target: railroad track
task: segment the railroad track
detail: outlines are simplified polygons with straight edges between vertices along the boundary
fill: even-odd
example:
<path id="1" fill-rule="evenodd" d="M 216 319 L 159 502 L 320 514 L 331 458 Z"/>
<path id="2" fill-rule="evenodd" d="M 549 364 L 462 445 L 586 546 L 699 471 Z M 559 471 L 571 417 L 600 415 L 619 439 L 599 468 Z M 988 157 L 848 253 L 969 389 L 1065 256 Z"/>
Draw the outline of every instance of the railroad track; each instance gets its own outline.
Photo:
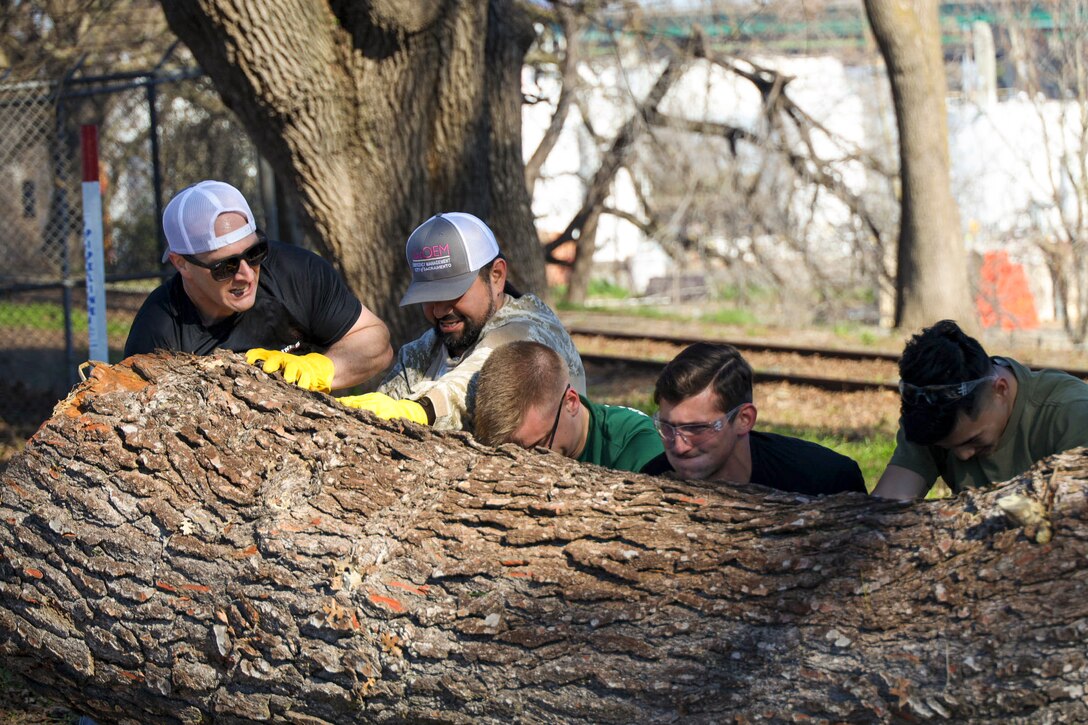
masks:
<path id="1" fill-rule="evenodd" d="M 782 382 L 813 387 L 834 392 L 851 392 L 882 390 L 897 391 L 897 384 L 885 381 L 865 380 L 856 380 L 753 369 L 753 377 L 755 383 Z M 666 361 L 645 358 L 583 353 L 581 357 L 588 373 L 595 368 L 606 370 L 621 369 L 643 375 L 656 377 L 664 366 Z"/>
<path id="2" fill-rule="evenodd" d="M 741 351 L 766 352 L 824 357 L 834 359 L 861 361 L 883 361 L 897 363 L 899 355 L 891 352 L 841 348 L 826 348 L 791 345 L 749 340 L 735 340 L 698 338 L 689 336 L 675 335 L 649 334 L 634 332 L 628 332 L 576 326 L 567 328 L 571 335 L 603 337 L 618 340 L 638 341 L 642 340 L 686 346 L 698 342 L 717 342 L 729 344 Z"/>
<path id="3" fill-rule="evenodd" d="M 876 391 L 880 390 L 897 391 L 897 384 L 891 381 L 827 376 L 801 372 L 761 369 L 758 360 L 753 359 L 753 376 L 756 383 L 781 382 L 812 387 L 833 392 Z M 799 355 L 803 357 L 820 357 L 829 359 L 894 364 L 899 357 L 892 353 L 843 349 L 829 349 L 746 340 L 713 340 L 728 343 L 745 353 L 770 353 L 780 355 Z M 595 368 L 604 371 L 621 369 L 628 374 L 656 377 L 668 360 L 593 352 L 582 352 L 581 357 L 589 373 Z M 643 341 L 683 346 L 707 340 L 690 336 L 628 332 L 578 326 L 571 326 L 568 331 L 575 337 L 589 337 L 628 342 Z"/>
<path id="4" fill-rule="evenodd" d="M 898 354 L 884 351 L 789 345 L 762 341 L 717 339 L 710 341 L 727 343 L 746 353 L 767 353 L 785 355 L 888 365 L 898 362 Z M 760 369 L 758 361 L 753 361 L 754 382 L 782 382 L 813 387 L 834 392 L 881 391 L 897 391 L 897 381 L 813 375 L 806 372 L 794 372 Z M 592 337 L 629 342 L 643 341 L 683 346 L 708 340 L 691 336 L 662 334 L 647 334 L 578 326 L 573 326 L 568 329 L 572 336 Z M 588 352 L 582 354 L 583 361 L 588 367 L 619 368 L 644 375 L 657 375 L 666 362 L 660 359 L 646 358 Z M 1088 381 L 1088 369 L 1064 368 L 1070 374 Z"/>

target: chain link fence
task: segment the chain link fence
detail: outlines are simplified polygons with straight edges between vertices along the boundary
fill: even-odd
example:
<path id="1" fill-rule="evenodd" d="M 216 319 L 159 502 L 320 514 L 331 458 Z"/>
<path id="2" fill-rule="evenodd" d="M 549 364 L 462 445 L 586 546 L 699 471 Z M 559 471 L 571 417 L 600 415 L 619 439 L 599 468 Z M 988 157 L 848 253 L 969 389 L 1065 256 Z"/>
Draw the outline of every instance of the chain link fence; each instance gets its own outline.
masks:
<path id="1" fill-rule="evenodd" d="M 205 178 L 221 178 L 237 185 L 250 201 L 256 218 L 263 219 L 259 172 L 261 165 L 252 143 L 220 101 L 209 80 L 194 69 L 170 72 L 131 73 L 46 83 L 0 84 L 0 267 L 0 443 L 25 440 L 78 379 L 78 366 L 88 355 L 82 237 L 80 125 L 98 124 L 107 290 L 107 322 L 111 362 L 120 359 L 131 320 L 142 301 L 168 271 L 160 261 L 164 245 L 160 221 L 163 204 L 183 187 Z"/>

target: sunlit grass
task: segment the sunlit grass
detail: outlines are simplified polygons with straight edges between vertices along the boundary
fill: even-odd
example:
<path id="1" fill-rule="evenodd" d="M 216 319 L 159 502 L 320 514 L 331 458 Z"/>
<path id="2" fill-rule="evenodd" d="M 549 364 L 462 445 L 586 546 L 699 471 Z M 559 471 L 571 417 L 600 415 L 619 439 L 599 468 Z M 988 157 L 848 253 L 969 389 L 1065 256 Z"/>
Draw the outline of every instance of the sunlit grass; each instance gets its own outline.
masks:
<path id="1" fill-rule="evenodd" d="M 787 330 L 795 321 L 781 319 L 783 312 L 769 298 L 769 293 L 759 288 L 746 289 L 743 296 L 735 287 L 725 288 L 712 298 L 683 304 L 661 305 L 631 295 L 627 289 L 600 280 L 591 283 L 585 302 L 578 305 L 565 300 L 566 285 L 556 285 L 549 288 L 549 297 L 555 310 L 571 313 L 587 313 L 622 318 L 626 317 L 692 323 L 714 326 L 741 328 L 745 335 L 754 337 L 772 335 L 785 324 Z M 808 329 L 820 331 L 840 344 L 855 347 L 884 347 L 890 344 L 888 333 L 876 327 L 856 322 L 836 322 L 832 324 L 809 323 Z"/>
<path id="2" fill-rule="evenodd" d="M 554 305 L 557 309 L 570 312 L 587 312 L 637 318 L 673 321 L 694 321 L 727 326 L 755 326 L 761 323 L 754 313 L 747 309 L 732 307 L 720 307 L 708 310 L 694 308 L 695 314 L 690 311 L 682 312 L 671 309 L 663 309 L 658 307 L 631 305 L 620 308 L 608 305 L 595 304 L 591 298 L 586 304 L 578 305 L 565 302 L 561 300 Z M 608 299 L 624 299 L 622 298 L 604 298 Z"/>
<path id="3" fill-rule="evenodd" d="M 64 331 L 64 313 L 62 304 L 44 302 L 22 303 L 0 302 L 0 327 L 12 329 L 27 329 L 41 331 Z M 113 336 L 127 336 L 131 325 L 130 320 L 116 320 L 107 318 L 107 334 Z M 86 333 L 88 329 L 88 317 L 85 310 L 73 309 L 72 314 L 73 333 Z"/>
<path id="4" fill-rule="evenodd" d="M 594 279 L 589 282 L 587 293 L 587 297 L 592 298 L 626 299 L 631 296 L 630 292 L 625 288 L 603 279 Z"/>

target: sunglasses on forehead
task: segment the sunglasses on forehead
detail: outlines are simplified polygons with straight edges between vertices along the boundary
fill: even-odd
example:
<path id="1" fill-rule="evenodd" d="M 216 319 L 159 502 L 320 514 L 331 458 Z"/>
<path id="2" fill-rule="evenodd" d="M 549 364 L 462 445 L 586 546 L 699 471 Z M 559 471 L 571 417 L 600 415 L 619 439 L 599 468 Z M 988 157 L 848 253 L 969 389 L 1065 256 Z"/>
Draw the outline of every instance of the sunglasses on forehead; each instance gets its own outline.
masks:
<path id="1" fill-rule="evenodd" d="M 267 256 L 269 249 L 267 237 L 262 232 L 256 231 L 258 241 L 243 252 L 208 264 L 198 259 L 193 255 L 185 254 L 181 255 L 186 261 L 209 271 L 213 279 L 217 281 L 223 281 L 233 278 L 238 272 L 243 260 L 251 267 L 259 266 Z"/>
<path id="2" fill-rule="evenodd" d="M 985 382 L 996 380 L 997 375 L 991 375 L 984 377 L 959 383 L 918 386 L 899 380 L 899 391 L 903 401 L 910 405 L 916 405 L 923 402 L 932 405 L 949 404 L 963 399 Z"/>

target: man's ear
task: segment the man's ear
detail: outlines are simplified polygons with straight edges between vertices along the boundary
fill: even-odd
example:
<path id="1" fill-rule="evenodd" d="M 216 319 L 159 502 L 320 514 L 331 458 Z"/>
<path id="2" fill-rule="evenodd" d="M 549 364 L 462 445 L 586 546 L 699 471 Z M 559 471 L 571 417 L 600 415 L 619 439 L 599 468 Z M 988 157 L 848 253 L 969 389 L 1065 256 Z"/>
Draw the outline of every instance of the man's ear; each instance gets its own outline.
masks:
<path id="1" fill-rule="evenodd" d="M 507 265 L 505 259 L 499 257 L 494 260 L 490 271 L 489 280 L 492 288 L 501 292 L 505 286 L 507 275 Z"/>
<path id="2" fill-rule="evenodd" d="M 577 412 L 578 408 L 582 405 L 577 391 L 572 386 L 566 390 L 563 406 L 568 407 L 571 413 Z"/>
<path id="3" fill-rule="evenodd" d="M 185 259 L 181 255 L 171 252 L 169 253 L 168 259 L 169 261 L 179 273 L 183 273 L 187 272 L 187 264 Z"/>
<path id="4" fill-rule="evenodd" d="M 752 403 L 747 403 L 737 413 L 734 423 L 734 430 L 739 435 L 743 435 L 748 433 L 754 428 L 757 418 L 758 412 L 756 406 Z"/>

